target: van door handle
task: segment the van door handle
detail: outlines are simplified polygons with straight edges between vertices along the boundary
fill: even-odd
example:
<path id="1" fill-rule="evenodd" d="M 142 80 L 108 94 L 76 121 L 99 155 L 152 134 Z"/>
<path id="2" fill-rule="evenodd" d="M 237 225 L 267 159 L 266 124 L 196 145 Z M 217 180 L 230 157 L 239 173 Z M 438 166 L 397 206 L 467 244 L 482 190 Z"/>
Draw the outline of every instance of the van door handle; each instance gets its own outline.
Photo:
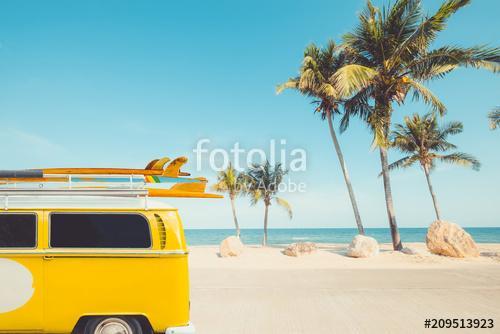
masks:
<path id="1" fill-rule="evenodd" d="M 52 256 L 44 256 L 44 260 L 45 260 L 49 261 L 54 259 L 54 257 Z"/>

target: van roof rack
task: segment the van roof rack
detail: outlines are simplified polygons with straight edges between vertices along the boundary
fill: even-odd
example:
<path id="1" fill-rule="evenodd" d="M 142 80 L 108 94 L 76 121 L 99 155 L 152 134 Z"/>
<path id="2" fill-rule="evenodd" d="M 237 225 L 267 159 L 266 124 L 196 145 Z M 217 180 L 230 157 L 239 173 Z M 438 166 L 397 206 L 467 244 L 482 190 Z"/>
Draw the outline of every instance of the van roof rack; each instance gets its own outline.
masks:
<path id="1" fill-rule="evenodd" d="M 194 178 L 187 178 L 191 174 L 181 171 L 181 167 L 187 162 L 187 157 L 179 157 L 173 160 L 165 157 L 150 161 L 144 169 L 117 168 L 56 168 L 17 170 L 0 170 L 0 195 L 5 197 L 14 196 L 104 196 L 127 197 L 177 197 L 200 198 L 222 198 L 222 195 L 206 193 L 207 179 L 202 177 Z M 166 188 L 165 184 L 172 184 Z"/>
<path id="2" fill-rule="evenodd" d="M 134 197 L 147 196 L 149 192 L 145 189 L 141 190 L 127 189 L 68 189 L 22 189 L 17 188 L 13 189 L 0 189 L 0 196 L 8 197 L 11 196 L 39 196 L 43 195 L 54 196 L 66 196 L 70 195 L 77 196 L 99 196 Z"/>

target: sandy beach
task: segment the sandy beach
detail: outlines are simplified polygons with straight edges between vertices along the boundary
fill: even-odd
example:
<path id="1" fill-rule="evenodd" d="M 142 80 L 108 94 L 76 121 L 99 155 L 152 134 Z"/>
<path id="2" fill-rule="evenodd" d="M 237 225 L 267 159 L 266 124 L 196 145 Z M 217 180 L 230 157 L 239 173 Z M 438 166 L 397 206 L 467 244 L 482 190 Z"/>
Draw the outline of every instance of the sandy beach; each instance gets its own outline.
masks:
<path id="1" fill-rule="evenodd" d="M 412 243 L 404 245 L 418 251 L 417 255 L 408 255 L 391 251 L 390 245 L 384 244 L 378 257 L 364 259 L 353 259 L 345 256 L 346 245 L 321 245 L 316 253 L 297 258 L 284 256 L 281 252 L 282 247 L 267 247 L 249 246 L 241 256 L 236 258 L 219 258 L 217 246 L 198 246 L 190 248 L 192 320 L 201 334 L 244 333 L 425 333 L 431 331 L 469 333 L 473 332 L 490 333 L 500 333 L 500 244 L 480 244 L 481 256 L 477 258 L 457 259 L 428 254 L 424 243 Z M 424 321 L 428 318 L 494 318 L 495 329 L 424 329 Z"/>

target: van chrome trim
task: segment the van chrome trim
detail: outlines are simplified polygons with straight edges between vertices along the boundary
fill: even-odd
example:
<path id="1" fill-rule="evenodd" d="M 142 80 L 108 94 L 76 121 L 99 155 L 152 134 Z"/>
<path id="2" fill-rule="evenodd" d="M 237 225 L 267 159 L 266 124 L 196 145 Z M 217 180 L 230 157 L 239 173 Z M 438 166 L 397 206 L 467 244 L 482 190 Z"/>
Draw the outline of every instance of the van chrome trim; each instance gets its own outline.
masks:
<path id="1" fill-rule="evenodd" d="M 129 257 L 133 256 L 142 257 L 164 256 L 181 255 L 188 255 L 190 251 L 184 250 L 177 250 L 155 251 L 147 251 L 141 252 L 135 251 L 121 250 L 89 250 L 77 251 L 73 250 L 69 251 L 61 250 L 57 250 L 49 249 L 51 250 L 29 251 L 10 251 L 1 249 L 0 252 L 0 257 L 7 255 L 29 255 L 52 256 L 56 255 L 58 257 L 67 255 L 74 257 L 98 257 L 102 256 L 113 257 Z"/>

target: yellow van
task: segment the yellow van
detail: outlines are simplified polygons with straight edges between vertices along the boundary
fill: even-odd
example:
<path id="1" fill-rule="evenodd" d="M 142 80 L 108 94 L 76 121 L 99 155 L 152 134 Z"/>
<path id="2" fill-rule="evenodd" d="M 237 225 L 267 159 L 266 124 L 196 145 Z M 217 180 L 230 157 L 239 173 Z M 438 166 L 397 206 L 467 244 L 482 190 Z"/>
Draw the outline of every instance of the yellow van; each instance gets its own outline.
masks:
<path id="1" fill-rule="evenodd" d="M 188 275 L 188 254 L 182 225 L 177 209 L 155 200 L 143 197 L 125 196 L 91 196 L 74 194 L 70 196 L 51 196 L 50 192 L 44 196 L 30 195 L 5 197 L 5 210 L 0 212 L 0 333 L 70 333 L 93 334 L 132 334 L 155 333 L 182 334 L 196 333 L 189 316 L 190 305 Z"/>

